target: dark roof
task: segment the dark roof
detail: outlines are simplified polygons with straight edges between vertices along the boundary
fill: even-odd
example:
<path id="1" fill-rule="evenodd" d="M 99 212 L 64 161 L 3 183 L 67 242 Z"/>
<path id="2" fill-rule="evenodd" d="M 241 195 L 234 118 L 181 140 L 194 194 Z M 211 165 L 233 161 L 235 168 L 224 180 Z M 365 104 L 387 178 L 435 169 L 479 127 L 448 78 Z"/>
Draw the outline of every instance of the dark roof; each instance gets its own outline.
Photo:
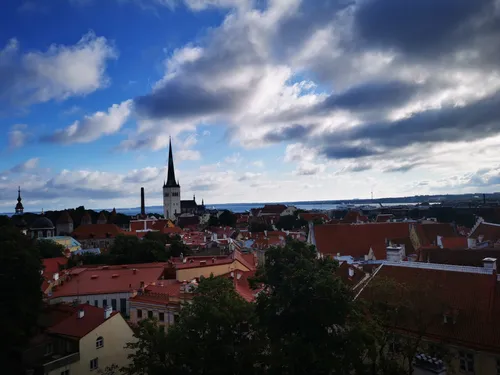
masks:
<path id="1" fill-rule="evenodd" d="M 113 238 L 120 234 L 127 234 L 116 225 L 114 224 L 82 224 L 73 231 L 72 236 L 78 239 L 86 239 L 93 238 L 98 239 Z"/>
<path id="2" fill-rule="evenodd" d="M 396 330 L 411 333 L 422 333 L 417 326 L 424 324 L 428 327 L 423 336 L 430 340 L 434 340 L 472 349 L 500 353 L 500 321 L 495 318 L 500 312 L 500 292 L 496 273 L 486 273 L 479 269 L 473 270 L 436 268 L 427 267 L 423 264 L 405 265 L 392 265 L 384 264 L 359 297 L 368 301 L 376 301 L 381 298 L 390 304 L 393 297 L 400 301 L 400 293 L 385 294 L 377 287 L 369 288 L 377 280 L 390 279 L 405 286 L 401 289 L 409 291 L 413 306 L 418 312 L 418 318 L 405 321 L 398 321 L 398 325 L 391 327 Z M 450 321 L 444 322 L 444 315 L 450 316 Z M 415 298 L 417 294 L 421 298 Z"/>
<path id="3" fill-rule="evenodd" d="M 424 246 L 437 245 L 437 236 L 448 237 L 456 237 L 456 232 L 452 225 L 447 223 L 423 223 L 421 224 L 416 224 L 416 231 L 420 241 L 420 246 Z"/>
<path id="4" fill-rule="evenodd" d="M 287 206 L 282 204 L 267 204 L 262 208 L 261 213 L 262 214 L 280 214 L 287 209 Z"/>
<path id="5" fill-rule="evenodd" d="M 181 200 L 181 209 L 197 209 L 198 207 L 195 200 Z"/>
<path id="6" fill-rule="evenodd" d="M 190 216 L 182 217 L 184 216 L 179 216 L 178 219 L 178 224 L 181 226 L 198 225 L 200 221 L 198 216 Z"/>
<path id="7" fill-rule="evenodd" d="M 469 237 L 472 238 L 477 239 L 481 236 L 483 236 L 482 241 L 490 241 L 495 242 L 500 239 L 500 225 L 492 223 L 485 222 L 481 222 L 479 225 L 474 228 L 473 232 L 470 233 Z"/>
<path id="8" fill-rule="evenodd" d="M 30 229 L 52 229 L 55 227 L 54 226 L 51 220 L 46 217 L 43 216 L 38 218 L 31 224 Z"/>
<path id="9" fill-rule="evenodd" d="M 171 141 L 170 139 L 169 144 L 169 150 L 168 165 L 167 180 L 165 184 L 164 183 L 164 187 L 179 187 L 179 185 L 176 180 L 175 178 L 175 174 L 173 156 Z"/>
<path id="10" fill-rule="evenodd" d="M 434 249 L 428 248 L 421 248 L 418 253 L 418 261 L 441 264 L 447 264 L 482 267 L 484 258 L 494 258 L 498 259 L 497 266 L 500 265 L 500 248 L 464 249 L 451 249 L 443 248 L 445 249 L 438 248 Z"/>

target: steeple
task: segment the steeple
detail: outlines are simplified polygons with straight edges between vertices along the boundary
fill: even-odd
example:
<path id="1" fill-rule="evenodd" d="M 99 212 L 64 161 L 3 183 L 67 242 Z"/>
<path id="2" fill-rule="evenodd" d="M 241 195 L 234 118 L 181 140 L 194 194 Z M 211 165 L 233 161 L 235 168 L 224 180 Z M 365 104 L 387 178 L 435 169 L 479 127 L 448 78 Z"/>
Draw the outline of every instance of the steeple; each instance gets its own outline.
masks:
<path id="1" fill-rule="evenodd" d="M 171 141 L 171 137 L 169 140 L 169 152 L 168 163 L 167 180 L 165 184 L 164 183 L 164 187 L 179 187 L 179 185 L 177 181 L 176 183 L 174 165 L 172 148 Z"/>
<path id="2" fill-rule="evenodd" d="M 15 213 L 18 214 L 23 214 L 24 207 L 23 206 L 21 200 L 22 202 L 22 199 L 20 193 L 20 185 L 18 188 L 18 195 L 17 202 L 18 202 L 15 207 Z"/>

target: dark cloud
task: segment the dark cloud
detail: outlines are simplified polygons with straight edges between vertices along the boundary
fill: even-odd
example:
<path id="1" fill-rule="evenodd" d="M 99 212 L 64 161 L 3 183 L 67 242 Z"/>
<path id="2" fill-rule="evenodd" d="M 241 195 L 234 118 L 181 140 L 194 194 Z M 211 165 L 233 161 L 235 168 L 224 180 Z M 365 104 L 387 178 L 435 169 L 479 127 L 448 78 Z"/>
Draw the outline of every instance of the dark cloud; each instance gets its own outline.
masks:
<path id="1" fill-rule="evenodd" d="M 355 163 L 345 168 L 342 172 L 362 172 L 367 170 L 371 170 L 373 167 L 371 164 L 367 163 Z"/>
<path id="2" fill-rule="evenodd" d="M 362 3 L 356 12 L 355 19 L 356 30 L 363 41 L 370 48 L 378 47 L 394 49 L 420 58 L 454 50 L 462 47 L 474 37 L 474 29 L 478 27 L 473 21 L 484 12 L 492 8 L 495 0 L 424 0 L 412 1 L 390 0 L 369 0 Z"/>
<path id="3" fill-rule="evenodd" d="M 306 137 L 311 133 L 315 126 L 313 125 L 307 125 L 295 124 L 290 126 L 278 129 L 268 133 L 264 136 L 264 140 L 268 142 L 277 142 L 288 141 L 292 140 L 299 139 Z"/>
<path id="4" fill-rule="evenodd" d="M 314 109 L 316 111 L 326 111 L 338 109 L 345 109 L 353 111 L 367 111 L 376 109 L 380 111 L 392 107 L 397 107 L 406 103 L 418 92 L 422 89 L 422 85 L 414 84 L 406 82 L 396 81 L 390 81 L 386 82 L 368 82 L 351 88 L 341 93 L 332 95 L 327 98 Z"/>
<path id="5" fill-rule="evenodd" d="M 353 146 L 338 144 L 327 145 L 321 146 L 320 153 L 330 159 L 343 159 L 360 158 L 370 156 L 378 155 L 380 152 L 373 147 L 367 146 Z"/>
<path id="6" fill-rule="evenodd" d="M 384 170 L 384 172 L 388 173 L 392 173 L 403 172 L 401 173 L 407 172 L 421 165 L 420 163 L 407 163 L 409 164 L 404 164 L 399 166 L 391 167 Z"/>
<path id="7" fill-rule="evenodd" d="M 469 141 L 481 139 L 496 135 L 500 130 L 500 92 L 486 98 L 481 99 L 464 106 L 450 106 L 442 108 L 429 110 L 414 114 L 413 116 L 392 122 L 382 122 L 365 124 L 345 130 L 341 130 L 325 135 L 316 141 L 324 143 L 323 154 L 330 158 L 357 158 L 375 155 L 416 144 L 429 144 L 446 142 Z M 363 142 L 364 146 L 349 146 L 353 143 Z"/>
<path id="8" fill-rule="evenodd" d="M 234 90 L 221 90 L 209 91 L 199 86 L 186 84 L 174 81 L 167 83 L 161 88 L 152 92 L 152 93 L 135 99 L 136 108 L 138 113 L 145 117 L 158 119 L 163 118 L 173 118 L 171 119 L 210 115 L 227 111 L 231 111 L 238 107 L 246 97 L 245 92 Z"/>

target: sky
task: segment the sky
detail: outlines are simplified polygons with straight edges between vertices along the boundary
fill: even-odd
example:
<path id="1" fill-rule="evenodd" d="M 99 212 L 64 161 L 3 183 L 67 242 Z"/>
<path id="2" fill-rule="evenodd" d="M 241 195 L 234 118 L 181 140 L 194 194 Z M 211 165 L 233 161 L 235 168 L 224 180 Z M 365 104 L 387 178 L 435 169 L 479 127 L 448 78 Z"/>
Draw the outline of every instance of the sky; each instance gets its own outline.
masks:
<path id="1" fill-rule="evenodd" d="M 13 210 L 20 185 L 26 211 L 70 208 L 82 205 L 89 208 L 138 207 L 141 187 L 146 189 L 146 205 L 161 205 L 170 136 L 182 199 L 203 198 L 207 205 L 221 203 L 326 200 L 379 197 L 500 191 L 500 0 L 100 0 L 3 0 L 0 18 L 0 212 Z"/>

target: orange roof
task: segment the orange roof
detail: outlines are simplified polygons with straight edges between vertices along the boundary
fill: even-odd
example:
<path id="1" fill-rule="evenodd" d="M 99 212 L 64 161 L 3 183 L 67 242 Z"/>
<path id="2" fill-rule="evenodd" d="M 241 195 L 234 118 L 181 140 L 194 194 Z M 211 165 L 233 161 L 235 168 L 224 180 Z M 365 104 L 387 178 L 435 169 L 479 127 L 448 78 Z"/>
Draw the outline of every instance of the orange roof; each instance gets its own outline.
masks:
<path id="1" fill-rule="evenodd" d="M 68 317 L 57 323 L 46 330 L 50 333 L 79 338 L 82 338 L 105 322 L 105 318 L 104 309 L 87 304 L 82 304 L 74 308 L 74 312 Z M 81 318 L 78 318 L 78 311 L 83 310 L 85 315 Z M 111 317 L 115 316 L 118 312 L 111 313 Z"/>
<path id="2" fill-rule="evenodd" d="M 258 293 L 258 290 L 254 290 L 250 288 L 250 285 L 248 279 L 255 275 L 255 270 L 245 272 L 238 270 L 232 272 L 221 275 L 221 277 L 227 277 L 233 280 L 233 284 L 237 293 L 244 299 L 249 302 L 253 302 L 256 297 L 256 293 Z M 238 279 L 238 275 L 242 275 L 239 277 Z"/>
<path id="3" fill-rule="evenodd" d="M 426 223 L 424 224 L 412 224 L 416 226 L 416 231 L 420 241 L 420 245 L 422 246 L 437 245 L 437 236 L 448 237 L 455 237 L 456 235 L 455 231 L 452 225 L 447 223 Z"/>
<path id="4" fill-rule="evenodd" d="M 343 223 L 355 223 L 359 221 L 360 221 L 359 218 L 361 215 L 359 211 L 351 210 L 352 211 L 348 211 L 342 220 Z"/>
<path id="5" fill-rule="evenodd" d="M 87 239 L 94 238 L 98 239 L 113 238 L 120 234 L 125 234 L 127 233 L 114 224 L 84 224 L 79 226 L 73 231 L 72 236 L 76 239 Z"/>
<path id="6" fill-rule="evenodd" d="M 443 248 L 452 249 L 464 249 L 468 247 L 468 244 L 467 237 L 443 237 L 441 238 L 442 246 Z"/>
<path id="7" fill-rule="evenodd" d="M 498 285 L 496 273 L 486 273 L 481 267 L 467 270 L 460 267 L 440 266 L 416 263 L 411 266 L 402 263 L 398 265 L 383 265 L 370 283 L 377 279 L 386 278 L 395 280 L 416 290 L 422 290 L 426 297 L 419 300 L 414 300 L 420 314 L 429 325 L 424 336 L 429 339 L 449 342 L 466 348 L 496 352 L 500 352 L 500 323 L 496 317 L 500 312 L 500 289 Z M 393 328 L 403 331 L 417 333 L 412 322 L 404 323 Z M 366 287 L 360 297 L 372 301 L 378 291 Z M 444 315 L 451 312 L 456 313 L 455 322 L 444 323 Z"/>
<path id="8" fill-rule="evenodd" d="M 52 292 L 52 298 L 68 296 L 119 293 L 120 292 L 128 292 L 139 289 L 142 281 L 146 286 L 157 281 L 163 274 L 167 263 L 148 263 L 146 264 L 107 266 L 74 268 L 68 270 L 69 276 L 63 284 L 58 286 Z"/>
<path id="9" fill-rule="evenodd" d="M 174 279 L 175 280 L 167 280 L 161 281 L 155 285 L 151 285 L 146 287 L 143 294 L 138 294 L 128 299 L 131 301 L 141 302 L 151 304 L 159 304 L 164 305 L 168 304 L 171 297 L 179 298 L 181 293 L 180 292 L 180 288 L 183 283 L 178 281 Z"/>
<path id="10" fill-rule="evenodd" d="M 44 271 L 44 275 L 47 274 L 51 274 L 58 273 L 59 271 L 60 266 L 63 266 L 67 264 L 68 260 L 68 258 L 64 257 L 58 257 L 54 258 L 48 258 L 41 260 L 43 261 Z"/>
<path id="11" fill-rule="evenodd" d="M 372 248 L 376 259 L 386 259 L 386 240 L 393 238 L 409 237 L 409 223 L 367 223 L 365 224 L 332 224 L 318 225 L 314 227 L 314 234 L 317 248 L 319 252 L 323 254 L 340 255 L 349 255 L 355 258 L 361 258 L 369 253 L 370 248 Z"/>
<path id="12" fill-rule="evenodd" d="M 470 233 L 469 237 L 478 240 L 482 235 L 482 241 L 490 241 L 495 242 L 500 239 L 500 224 L 497 224 L 485 222 L 481 222 L 474 230 L 474 231 Z"/>

